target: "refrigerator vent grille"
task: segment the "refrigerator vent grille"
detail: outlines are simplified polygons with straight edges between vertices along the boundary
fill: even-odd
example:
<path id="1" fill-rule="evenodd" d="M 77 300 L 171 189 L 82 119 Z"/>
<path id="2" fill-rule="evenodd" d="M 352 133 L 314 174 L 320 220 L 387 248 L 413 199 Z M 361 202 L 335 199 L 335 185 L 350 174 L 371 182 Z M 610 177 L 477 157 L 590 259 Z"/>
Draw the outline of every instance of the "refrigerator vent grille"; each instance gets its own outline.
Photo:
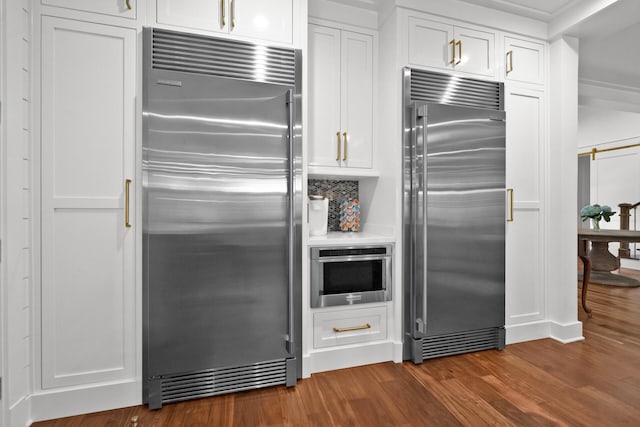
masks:
<path id="1" fill-rule="evenodd" d="M 217 38 L 194 34 L 188 34 L 153 28 L 151 62 L 152 68 L 156 69 L 185 72 L 270 83 L 295 86 L 295 50 L 291 49 L 264 46 L 240 41 Z"/>
<path id="2" fill-rule="evenodd" d="M 168 403 L 229 393 L 286 384 L 286 360 L 273 361 L 229 368 L 212 369 L 193 372 L 189 373 L 163 376 L 161 380 L 162 403 Z"/>
<path id="3" fill-rule="evenodd" d="M 500 344 L 499 333 L 499 328 L 491 328 L 487 329 L 477 330 L 422 338 L 422 353 L 423 359 L 433 358 L 458 354 L 476 351 L 498 348 Z"/>
<path id="4" fill-rule="evenodd" d="M 502 99 L 503 84 L 494 82 L 459 77 L 445 74 L 411 69 L 411 101 L 421 101 L 478 108 L 497 110 L 503 110 Z"/>

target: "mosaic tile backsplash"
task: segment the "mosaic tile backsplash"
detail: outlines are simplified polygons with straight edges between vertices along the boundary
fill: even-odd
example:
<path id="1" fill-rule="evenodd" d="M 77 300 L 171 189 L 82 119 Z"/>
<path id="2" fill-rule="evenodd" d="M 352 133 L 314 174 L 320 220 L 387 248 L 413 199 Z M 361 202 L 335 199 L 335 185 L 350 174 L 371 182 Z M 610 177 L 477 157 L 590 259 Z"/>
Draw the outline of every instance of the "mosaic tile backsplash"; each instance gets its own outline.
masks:
<path id="1" fill-rule="evenodd" d="M 344 180 L 328 180 L 308 179 L 308 195 L 321 195 L 329 199 L 328 218 L 328 231 L 340 231 L 340 201 L 344 199 L 359 199 L 359 185 L 358 181 Z"/>

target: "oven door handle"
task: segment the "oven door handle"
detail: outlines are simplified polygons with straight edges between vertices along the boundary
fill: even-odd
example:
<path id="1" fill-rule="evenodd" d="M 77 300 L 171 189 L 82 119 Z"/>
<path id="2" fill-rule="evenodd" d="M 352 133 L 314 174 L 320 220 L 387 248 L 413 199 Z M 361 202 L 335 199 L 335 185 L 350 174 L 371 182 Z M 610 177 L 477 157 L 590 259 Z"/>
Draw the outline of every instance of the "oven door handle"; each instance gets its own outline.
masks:
<path id="1" fill-rule="evenodd" d="M 385 261 L 392 257 L 389 255 L 381 256 L 377 255 L 375 256 L 344 256 L 330 257 L 316 258 L 312 258 L 312 262 L 322 263 L 337 262 L 367 261 Z"/>

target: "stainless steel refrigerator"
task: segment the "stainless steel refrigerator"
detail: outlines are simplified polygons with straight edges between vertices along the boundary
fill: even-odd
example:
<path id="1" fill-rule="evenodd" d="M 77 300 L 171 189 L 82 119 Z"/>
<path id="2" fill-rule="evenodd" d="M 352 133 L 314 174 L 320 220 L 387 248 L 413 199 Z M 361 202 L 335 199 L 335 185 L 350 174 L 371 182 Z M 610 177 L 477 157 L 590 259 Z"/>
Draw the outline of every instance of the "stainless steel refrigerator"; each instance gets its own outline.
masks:
<path id="1" fill-rule="evenodd" d="M 405 122 L 404 157 L 404 311 L 404 358 L 420 364 L 424 359 L 504 346 L 505 296 L 505 227 L 506 223 L 505 158 L 505 119 L 502 84 L 406 68 L 404 72 Z"/>
<path id="2" fill-rule="evenodd" d="M 281 384 L 294 385 L 301 374 L 301 237 L 301 199 L 300 52 L 290 49 L 265 47 L 252 44 L 164 30 L 144 28 L 143 160 L 143 401 L 156 409 L 165 403 Z"/>

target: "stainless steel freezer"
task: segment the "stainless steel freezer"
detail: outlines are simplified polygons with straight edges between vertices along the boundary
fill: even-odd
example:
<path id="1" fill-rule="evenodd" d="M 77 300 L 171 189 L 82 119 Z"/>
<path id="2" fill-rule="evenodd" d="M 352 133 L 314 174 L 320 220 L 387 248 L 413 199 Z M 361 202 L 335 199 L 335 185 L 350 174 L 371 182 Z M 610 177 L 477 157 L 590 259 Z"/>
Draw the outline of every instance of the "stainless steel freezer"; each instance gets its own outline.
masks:
<path id="1" fill-rule="evenodd" d="M 405 320 L 405 357 L 419 364 L 423 359 L 489 348 L 504 347 L 505 277 L 505 115 L 499 98 L 490 109 L 485 105 L 488 99 L 500 97 L 502 91 L 499 83 L 489 83 L 406 69 L 406 129 L 404 174 Z"/>
<path id="2" fill-rule="evenodd" d="M 145 63 L 143 113 L 143 194 L 144 401 L 153 409 L 169 402 L 279 384 L 293 385 L 301 374 L 300 357 L 300 185 L 299 83 L 295 79 L 300 52 L 154 29 L 145 29 Z"/>

